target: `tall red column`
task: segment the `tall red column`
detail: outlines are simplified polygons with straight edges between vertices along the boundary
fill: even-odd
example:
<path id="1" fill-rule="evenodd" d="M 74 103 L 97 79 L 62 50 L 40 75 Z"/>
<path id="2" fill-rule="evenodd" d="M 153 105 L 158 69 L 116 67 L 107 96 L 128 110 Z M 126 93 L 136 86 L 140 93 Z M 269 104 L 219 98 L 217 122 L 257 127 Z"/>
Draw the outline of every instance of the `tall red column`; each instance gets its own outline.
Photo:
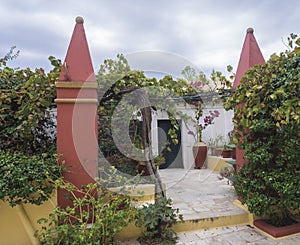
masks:
<path id="1" fill-rule="evenodd" d="M 233 85 L 233 88 L 237 87 L 240 83 L 241 78 L 243 77 L 245 72 L 249 70 L 255 65 L 260 64 L 264 64 L 265 62 L 264 58 L 257 43 L 253 33 L 254 32 L 253 28 L 248 28 L 245 40 L 242 49 L 235 78 Z M 240 150 L 237 144 L 236 151 L 236 162 L 238 167 L 237 170 L 241 169 L 240 168 L 245 162 L 244 156 L 245 150 Z M 237 106 L 244 106 L 241 104 Z"/>
<path id="2" fill-rule="evenodd" d="M 98 102 L 97 95 L 97 85 L 83 24 L 83 19 L 77 16 L 75 27 L 73 33 L 59 79 L 56 83 L 57 93 L 57 98 L 55 101 L 57 105 L 57 153 L 62 155 L 62 160 L 66 169 L 64 175 L 64 179 L 78 187 L 85 184 L 92 183 L 97 175 L 98 157 L 97 122 L 97 106 Z M 65 194 L 62 190 L 58 190 L 58 202 L 59 206 L 66 206 L 67 202 L 64 195 Z"/>

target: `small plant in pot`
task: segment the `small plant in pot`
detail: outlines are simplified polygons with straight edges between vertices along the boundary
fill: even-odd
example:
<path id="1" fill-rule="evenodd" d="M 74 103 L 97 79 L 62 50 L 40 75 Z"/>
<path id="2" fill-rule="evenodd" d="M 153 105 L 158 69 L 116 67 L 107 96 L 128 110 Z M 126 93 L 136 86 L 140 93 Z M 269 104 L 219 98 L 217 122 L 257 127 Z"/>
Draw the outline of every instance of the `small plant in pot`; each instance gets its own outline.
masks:
<path id="1" fill-rule="evenodd" d="M 231 158 L 232 154 L 232 148 L 225 144 L 223 148 L 222 155 L 223 158 Z"/>
<path id="2" fill-rule="evenodd" d="M 232 159 L 236 159 L 236 146 L 237 142 L 234 137 L 234 132 L 235 134 L 234 130 L 232 130 L 228 133 L 229 141 L 229 142 L 227 146 L 231 148 L 232 149 L 231 156 Z"/>
<path id="3" fill-rule="evenodd" d="M 193 147 L 193 153 L 195 160 L 195 168 L 200 170 L 203 166 L 206 159 L 207 153 L 207 148 L 206 144 L 202 141 L 202 132 L 210 125 L 214 124 L 214 122 L 215 118 L 219 117 L 220 113 L 216 110 L 212 111 L 209 111 L 209 115 L 205 116 L 202 123 L 201 124 L 200 119 L 202 116 L 203 111 L 202 110 L 202 105 L 200 102 L 196 102 L 198 103 L 195 103 L 196 108 L 195 117 L 195 124 L 196 132 L 195 134 L 192 130 L 188 131 L 188 134 L 194 136 L 196 142 L 195 143 Z"/>
<path id="4" fill-rule="evenodd" d="M 221 156 L 223 148 L 223 146 L 225 143 L 225 139 L 223 135 L 218 135 L 214 138 L 212 138 L 210 139 L 208 144 L 211 149 L 211 155 L 214 156 Z"/>

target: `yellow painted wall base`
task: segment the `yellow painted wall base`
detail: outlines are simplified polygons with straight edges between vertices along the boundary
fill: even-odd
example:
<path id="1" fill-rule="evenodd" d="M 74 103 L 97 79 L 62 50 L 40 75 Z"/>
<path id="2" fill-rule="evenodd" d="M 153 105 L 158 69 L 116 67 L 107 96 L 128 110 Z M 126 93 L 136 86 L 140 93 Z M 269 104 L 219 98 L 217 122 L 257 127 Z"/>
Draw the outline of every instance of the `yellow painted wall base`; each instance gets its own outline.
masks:
<path id="1" fill-rule="evenodd" d="M 43 217 L 47 217 L 53 210 L 57 204 L 56 192 L 52 197 L 52 198 L 40 206 L 34 205 L 29 204 L 19 205 L 15 207 L 11 207 L 8 203 L 1 201 L 0 202 L 0 244 L 7 245 L 35 245 L 39 244 L 38 240 L 34 236 L 34 231 L 40 228 L 37 220 Z"/>
<path id="2" fill-rule="evenodd" d="M 230 167 L 231 165 L 225 161 L 225 159 L 220 157 L 212 156 L 208 156 L 207 158 L 206 165 L 207 163 L 207 168 L 215 172 L 219 173 L 221 169 L 225 166 L 226 166 Z"/>
<path id="3" fill-rule="evenodd" d="M 122 187 L 123 188 L 117 187 L 109 188 L 110 191 L 117 193 L 121 193 L 125 191 L 127 195 L 128 195 L 141 202 L 152 201 L 154 200 L 155 194 L 155 185 L 153 184 L 142 184 L 142 185 Z M 164 184 L 164 188 L 165 190 L 165 186 Z"/>
<path id="4" fill-rule="evenodd" d="M 186 220 L 183 222 L 179 222 L 175 225 L 173 229 L 177 232 L 185 232 L 204 229 L 223 227 L 228 226 L 245 225 L 249 224 L 248 215 L 249 214 L 237 214 L 239 215 L 224 216 L 220 217 L 208 218 L 192 220 Z M 134 222 L 127 227 L 124 228 L 116 237 L 116 238 L 120 240 L 124 240 L 136 238 L 141 236 L 142 234 L 142 229 L 137 228 L 134 224 Z"/>
<path id="5" fill-rule="evenodd" d="M 228 226 L 232 226 L 249 224 L 248 215 L 249 214 L 237 214 L 239 215 L 235 215 L 216 217 L 208 218 L 192 220 L 186 220 L 185 222 L 181 222 L 177 223 L 174 227 L 175 232 L 182 232 L 198 230 L 205 229 L 223 227 Z"/>
<path id="6" fill-rule="evenodd" d="M 55 192 L 51 199 L 39 206 L 28 204 L 18 205 L 12 208 L 7 202 L 0 201 L 0 245 L 38 245 L 39 241 L 34 236 L 34 232 L 42 227 L 36 221 L 43 217 L 47 218 L 57 205 L 57 195 Z M 154 202 L 155 185 L 151 184 L 146 185 L 140 185 L 129 188 L 126 189 L 132 197 L 134 197 L 138 202 L 134 205 L 142 205 L 148 202 Z M 124 228 L 122 232 L 117 237 L 134 238 L 142 236 L 142 231 L 135 227 L 134 223 L 129 225 L 129 227 Z M 116 192 L 120 192 L 120 188 L 110 188 L 111 191 Z"/>
<path id="7" fill-rule="evenodd" d="M 143 232 L 142 228 L 140 228 L 136 227 L 134 222 L 128 225 L 128 226 L 123 228 L 121 232 L 120 232 L 114 237 L 118 240 L 128 240 L 137 238 L 142 236 Z"/>

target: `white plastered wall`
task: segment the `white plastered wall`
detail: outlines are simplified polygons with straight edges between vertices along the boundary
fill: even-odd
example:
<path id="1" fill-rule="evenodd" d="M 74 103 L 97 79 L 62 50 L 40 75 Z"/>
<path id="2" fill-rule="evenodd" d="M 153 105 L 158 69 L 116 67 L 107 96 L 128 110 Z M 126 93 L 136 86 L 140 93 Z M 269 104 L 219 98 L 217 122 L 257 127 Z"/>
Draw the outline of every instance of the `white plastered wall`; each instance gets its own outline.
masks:
<path id="1" fill-rule="evenodd" d="M 233 111 L 227 111 L 219 104 L 215 105 L 211 105 L 207 104 L 203 110 L 203 117 L 209 114 L 209 110 L 217 110 L 220 112 L 220 116 L 214 120 L 214 124 L 207 127 L 203 132 L 203 142 L 208 142 L 212 138 L 222 135 L 228 143 L 228 133 L 233 129 L 232 123 Z M 194 160 L 192 150 L 192 148 L 195 142 L 195 138 L 191 135 L 187 134 L 189 130 L 195 131 L 194 125 L 190 122 L 185 123 L 182 119 L 181 130 L 181 137 L 182 157 L 184 169 L 189 169 L 194 167 Z M 159 154 L 158 149 L 158 120 L 168 120 L 168 114 L 163 110 L 159 110 L 157 111 L 153 111 L 152 116 L 152 128 L 151 132 L 153 152 L 155 156 Z M 185 114 L 189 116 L 194 117 L 195 111 L 189 107 L 183 105 L 177 107 L 177 110 L 181 110 Z M 176 118 L 180 120 L 182 118 L 178 117 Z"/>

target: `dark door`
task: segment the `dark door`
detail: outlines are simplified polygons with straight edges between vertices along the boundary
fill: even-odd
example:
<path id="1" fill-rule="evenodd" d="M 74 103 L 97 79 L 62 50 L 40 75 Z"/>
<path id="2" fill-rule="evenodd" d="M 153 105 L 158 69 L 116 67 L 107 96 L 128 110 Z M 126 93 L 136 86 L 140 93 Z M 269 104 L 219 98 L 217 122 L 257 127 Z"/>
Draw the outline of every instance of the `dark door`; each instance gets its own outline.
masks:
<path id="1" fill-rule="evenodd" d="M 182 156 L 181 137 L 181 122 L 179 119 L 178 123 L 180 127 L 178 131 L 177 132 L 178 144 L 175 145 L 172 141 L 170 136 L 168 134 L 169 129 L 173 128 L 172 127 L 170 120 L 158 120 L 158 147 L 159 153 L 162 153 L 165 158 L 165 164 L 161 165 L 160 167 L 161 169 L 168 168 L 183 168 Z M 172 151 L 168 151 L 167 149 L 168 145 Z M 169 144 L 166 143 L 169 142 Z"/>

